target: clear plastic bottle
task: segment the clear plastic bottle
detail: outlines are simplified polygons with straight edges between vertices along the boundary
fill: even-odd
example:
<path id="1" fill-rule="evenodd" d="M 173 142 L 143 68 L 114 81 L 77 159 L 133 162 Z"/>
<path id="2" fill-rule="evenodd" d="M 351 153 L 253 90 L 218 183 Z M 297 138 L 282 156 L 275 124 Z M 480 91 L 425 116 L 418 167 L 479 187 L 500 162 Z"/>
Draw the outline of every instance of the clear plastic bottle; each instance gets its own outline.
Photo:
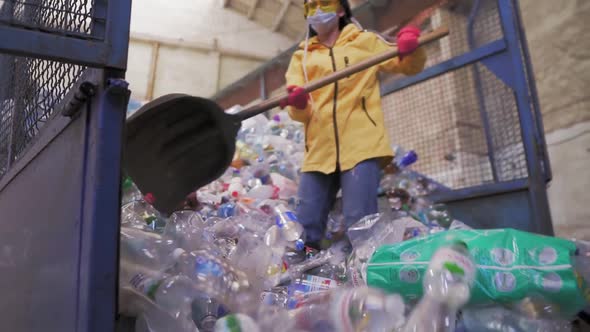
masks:
<path id="1" fill-rule="evenodd" d="M 454 240 L 447 246 L 439 248 L 430 261 L 428 269 L 424 277 L 424 295 L 410 315 L 403 331 L 408 332 L 434 331 L 439 332 L 454 332 L 457 318 L 457 311 L 469 301 L 472 287 L 476 273 L 475 265 L 465 243 L 461 241 Z"/>
<path id="2" fill-rule="evenodd" d="M 151 205 L 143 199 L 135 200 L 123 206 L 121 210 L 121 225 L 146 230 L 154 231 L 163 229 L 165 223 L 164 219 L 158 211 Z"/>
<path id="3" fill-rule="evenodd" d="M 215 299 L 203 293 L 194 298 L 192 304 L 192 317 L 200 332 L 214 332 L 216 321 L 226 314 L 226 309 Z"/>
<path id="4" fill-rule="evenodd" d="M 387 295 L 378 290 L 366 287 L 357 288 L 342 288 L 329 292 L 323 292 L 311 297 L 298 308 L 292 311 L 298 328 L 310 331 L 356 331 L 389 332 L 403 326 L 405 306 L 401 297 L 397 294 Z"/>
<path id="5" fill-rule="evenodd" d="M 256 322 L 252 318 L 247 315 L 241 314 L 232 314 L 220 319 L 216 322 L 214 332 L 233 332 L 237 331 L 252 332 L 260 332 L 261 330 Z"/>
<path id="6" fill-rule="evenodd" d="M 167 221 L 162 237 L 168 239 L 174 242 L 179 247 L 189 251 L 201 249 L 207 244 L 204 234 L 204 223 L 199 215 L 193 211 L 187 210 L 174 212 Z"/>
<path id="7" fill-rule="evenodd" d="M 282 254 L 285 250 L 274 250 L 265 244 L 263 238 L 257 234 L 248 232 L 242 235 L 239 240 L 237 247 L 231 258 L 233 265 L 243 271 L 248 275 L 254 289 L 261 291 L 277 285 L 283 265 L 282 258 Z"/>
<path id="8" fill-rule="evenodd" d="M 143 199 L 143 195 L 142 194 L 134 183 L 131 179 L 130 177 L 127 177 L 123 180 L 122 185 L 122 206 L 132 202 L 141 200 Z"/>
<path id="9" fill-rule="evenodd" d="M 274 287 L 261 293 L 261 301 L 264 306 L 269 306 L 281 308 L 286 308 L 288 296 L 286 287 Z"/>
<path id="10" fill-rule="evenodd" d="M 428 226 L 435 226 L 437 225 L 448 229 L 453 221 L 447 206 L 443 204 L 433 204 L 422 210 L 419 214 L 421 221 Z"/>
<path id="11" fill-rule="evenodd" d="M 120 286 L 124 294 L 126 289 L 131 289 L 140 295 L 135 297 L 144 297 L 154 302 L 156 306 L 152 308 L 149 303 L 141 305 L 140 314 L 141 330 L 152 331 L 167 331 L 164 329 L 174 326 L 175 330 L 182 331 L 196 331 L 196 327 L 192 321 L 190 304 L 195 293 L 195 289 L 191 280 L 186 277 L 172 276 L 149 268 L 138 264 L 133 264 L 127 261 L 121 262 L 120 277 Z M 129 308 L 122 308 L 123 311 L 129 311 Z"/>
<path id="12" fill-rule="evenodd" d="M 191 252 L 187 252 L 179 248 L 175 250 L 173 255 L 175 264 L 171 271 L 172 273 L 186 276 L 193 280 L 197 291 L 207 294 L 221 303 L 227 308 L 232 311 L 247 305 L 252 301 L 252 289 L 246 274 L 240 270 L 236 269 L 226 260 L 206 250 L 199 250 Z"/>
<path id="13" fill-rule="evenodd" d="M 305 231 L 302 225 L 298 221 L 296 215 L 282 204 L 275 207 L 276 219 L 276 225 L 280 233 L 280 237 L 286 247 L 299 251 L 304 249 L 305 241 Z"/>
<path id="14" fill-rule="evenodd" d="M 499 305 L 468 308 L 462 310 L 460 323 L 458 327 L 462 327 L 465 331 L 490 332 L 527 332 L 531 331 L 538 332 L 572 332 L 572 326 L 571 321 L 561 318 L 537 317 L 524 314 L 513 308 L 509 308 Z"/>
<path id="15" fill-rule="evenodd" d="M 120 232 L 121 246 L 120 251 L 121 261 L 127 262 L 131 264 L 142 266 L 153 270 L 160 271 L 165 270 L 170 260 L 169 256 L 177 247 L 176 243 L 170 239 L 166 239 L 158 234 L 131 227 L 122 226 Z"/>
<path id="16" fill-rule="evenodd" d="M 330 279 L 339 282 L 345 279 L 346 272 L 345 263 L 346 257 L 350 252 L 350 245 L 345 241 L 338 241 L 327 250 L 323 250 L 306 260 L 299 263 L 290 265 L 287 272 L 282 275 L 281 282 L 282 283 L 288 282 L 289 280 L 294 281 L 302 276 L 303 273 L 307 271 L 312 275 Z"/>

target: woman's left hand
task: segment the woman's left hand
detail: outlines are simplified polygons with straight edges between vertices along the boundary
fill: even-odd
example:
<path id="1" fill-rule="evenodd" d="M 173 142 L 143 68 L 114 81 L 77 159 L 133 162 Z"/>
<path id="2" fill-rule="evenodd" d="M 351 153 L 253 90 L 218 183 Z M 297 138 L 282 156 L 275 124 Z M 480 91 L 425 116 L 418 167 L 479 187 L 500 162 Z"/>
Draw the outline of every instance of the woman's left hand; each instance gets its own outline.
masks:
<path id="1" fill-rule="evenodd" d="M 418 47 L 418 39 L 420 36 L 420 30 L 416 27 L 412 26 L 408 26 L 403 28 L 398 32 L 397 37 L 397 45 L 400 55 L 407 55 L 415 51 Z"/>

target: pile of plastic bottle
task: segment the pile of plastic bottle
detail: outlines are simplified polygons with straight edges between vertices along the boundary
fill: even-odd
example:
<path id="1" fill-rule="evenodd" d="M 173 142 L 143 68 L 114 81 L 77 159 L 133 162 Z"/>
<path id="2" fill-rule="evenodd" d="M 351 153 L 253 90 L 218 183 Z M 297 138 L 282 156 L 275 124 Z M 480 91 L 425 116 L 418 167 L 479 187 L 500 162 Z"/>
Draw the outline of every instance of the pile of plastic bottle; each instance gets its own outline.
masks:
<path id="1" fill-rule="evenodd" d="M 190 195 L 174 214 L 165 218 L 149 204 L 158 197 L 140 193 L 130 179 L 124 181 L 121 226 L 120 313 L 135 318 L 136 332 L 248 331 L 571 331 L 571 319 L 587 305 L 590 246 L 586 243 L 542 236 L 509 229 L 474 230 L 452 217 L 444 205 L 431 203 L 426 197 L 437 185 L 409 168 L 419 157 L 413 152 L 396 148 L 396 159 L 384 170 L 379 195 L 387 198 L 391 209 L 362 219 L 346 230 L 338 207 L 330 214 L 323 251 L 305 247 L 305 232 L 295 213 L 299 166 L 303 157 L 303 128 L 283 113 L 269 119 L 259 116 L 244 122 L 238 137 L 236 156 L 232 165 L 220 179 Z"/>

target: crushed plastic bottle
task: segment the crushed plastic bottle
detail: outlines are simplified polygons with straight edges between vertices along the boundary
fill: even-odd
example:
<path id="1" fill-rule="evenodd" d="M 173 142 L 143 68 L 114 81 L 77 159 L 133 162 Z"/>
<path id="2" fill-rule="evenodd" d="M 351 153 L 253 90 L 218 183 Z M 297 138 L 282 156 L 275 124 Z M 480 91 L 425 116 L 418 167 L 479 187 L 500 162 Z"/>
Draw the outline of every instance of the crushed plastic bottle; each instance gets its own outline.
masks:
<path id="1" fill-rule="evenodd" d="M 210 332 L 214 331 L 217 320 L 226 315 L 227 311 L 228 310 L 215 299 L 206 294 L 202 293 L 194 297 L 191 305 L 192 313 L 192 318 L 200 332 Z"/>
<path id="2" fill-rule="evenodd" d="M 165 226 L 164 217 L 143 198 L 142 199 L 133 201 L 123 206 L 121 210 L 121 225 L 146 230 L 161 232 Z"/>
<path id="3" fill-rule="evenodd" d="M 462 311 L 459 327 L 466 331 L 489 332 L 527 332 L 531 331 L 540 332 L 569 332 L 573 330 L 570 321 L 562 318 L 553 318 L 528 316 L 511 308 L 496 305 L 483 307 L 465 308 Z"/>
<path id="4" fill-rule="evenodd" d="M 267 230 L 265 237 L 266 244 L 272 248 L 281 248 L 285 247 L 293 250 L 300 251 L 304 249 L 305 243 L 305 231 L 302 225 L 298 222 L 297 218 L 293 212 L 287 209 L 284 205 L 280 204 L 274 208 L 276 216 L 274 225 Z"/>
<path id="5" fill-rule="evenodd" d="M 323 292 L 309 298 L 292 312 L 297 328 L 309 331 L 363 331 L 390 332 L 402 326 L 405 320 L 404 315 L 405 306 L 403 300 L 397 295 L 386 295 L 377 290 L 366 287 L 357 288 L 342 288 L 329 292 Z"/>
<path id="6" fill-rule="evenodd" d="M 424 288 L 424 295 L 410 315 L 403 331 L 408 332 L 430 331 L 451 332 L 455 331 L 457 315 L 458 310 L 467 303 L 471 295 L 470 291 L 475 279 L 476 271 L 475 265 L 465 244 L 460 241 L 454 241 L 447 246 L 440 248 L 435 254 L 431 260 L 423 282 Z"/>
<path id="7" fill-rule="evenodd" d="M 199 250 L 191 252 L 187 252 L 179 248 L 174 253 L 174 260 L 175 264 L 172 270 L 173 274 L 183 275 L 188 277 L 194 281 L 195 287 L 199 292 L 207 294 L 221 303 L 230 310 L 234 310 L 241 305 L 248 305 L 252 300 L 250 291 L 250 283 L 245 273 L 235 268 L 226 260 L 206 250 Z"/>

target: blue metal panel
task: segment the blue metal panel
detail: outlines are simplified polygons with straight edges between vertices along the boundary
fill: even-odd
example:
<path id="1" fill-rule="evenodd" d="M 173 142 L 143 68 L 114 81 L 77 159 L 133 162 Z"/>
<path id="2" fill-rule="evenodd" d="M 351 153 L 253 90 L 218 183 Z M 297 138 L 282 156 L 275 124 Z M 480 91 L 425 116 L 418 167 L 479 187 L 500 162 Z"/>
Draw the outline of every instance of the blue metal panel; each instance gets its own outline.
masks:
<path id="1" fill-rule="evenodd" d="M 86 135 L 86 117 L 84 113 L 77 121 L 70 123 L 64 119 L 51 122 L 39 138 L 38 144 L 28 153 L 35 158 L 24 158 L 14 165 L 11 173 L 3 177 L 0 186 L 0 249 L 0 283 L 2 287 L 2 296 L 0 300 L 0 322 L 2 331 L 75 331 L 75 320 L 78 302 L 77 295 L 79 252 L 79 234 L 82 223 L 79 214 L 82 192 L 84 147 L 80 144 Z"/>
<path id="2" fill-rule="evenodd" d="M 525 231 L 531 231 L 531 226 L 534 227 L 535 223 L 533 212 L 529 207 L 529 199 L 528 190 L 502 193 L 496 195 L 488 196 L 462 200 L 447 203 L 451 214 L 456 218 L 475 228 L 481 228 L 485 229 L 496 228 L 513 228 Z"/>
<path id="3" fill-rule="evenodd" d="M 387 84 L 381 85 L 381 94 L 386 95 L 413 85 L 433 78 L 446 73 L 450 71 L 455 70 L 483 59 L 499 53 L 506 49 L 506 43 L 502 40 L 498 40 L 480 47 L 472 51 L 456 57 L 426 69 L 417 75 L 393 81 Z"/>
<path id="4" fill-rule="evenodd" d="M 525 179 L 521 179 L 508 182 L 502 182 L 477 186 L 456 190 L 447 190 L 435 193 L 429 196 L 430 199 L 437 202 L 450 202 L 475 198 L 478 197 L 496 195 L 506 192 L 511 192 L 520 190 L 524 190 L 528 188 L 528 181 Z"/>
<path id="5" fill-rule="evenodd" d="M 504 33 L 508 48 L 512 55 L 512 65 L 515 71 L 514 80 L 515 84 L 514 88 L 521 128 L 527 163 L 527 167 L 529 178 L 529 199 L 531 214 L 535 222 L 533 231 L 543 234 L 552 235 L 553 231 L 550 214 L 546 190 L 545 176 L 542 169 L 540 157 L 538 153 L 541 149 L 537 144 L 542 143 L 537 140 L 536 129 L 536 124 L 531 107 L 530 95 L 526 78 L 526 73 L 523 61 L 524 58 L 520 46 L 520 41 L 518 38 L 520 30 L 516 23 L 516 8 L 512 0 L 499 0 L 499 10 L 504 30 Z"/>
<path id="6" fill-rule="evenodd" d="M 528 42 L 525 36 L 524 27 L 521 16 L 518 2 L 517 0 L 514 4 L 515 17 L 519 33 L 518 37 L 520 41 L 521 47 L 524 57 L 524 61 L 526 66 L 526 70 L 530 91 L 530 98 L 532 101 L 533 110 L 535 115 L 536 127 L 536 137 L 537 143 L 540 147 L 543 154 L 543 169 L 547 181 L 552 180 L 552 172 L 544 134 L 544 127 L 539 102 L 534 72 L 532 67 L 532 63 L 529 51 Z"/>
<path id="7" fill-rule="evenodd" d="M 2 328 L 11 331 L 113 331 L 116 314 L 118 258 L 120 189 L 120 166 L 123 128 L 129 92 L 124 81 L 116 80 L 103 91 L 72 121 L 64 117 L 58 117 L 49 122 L 35 145 L 13 167 L 0 183 L 0 209 L 2 213 L 0 239 L 0 284 L 5 285 L 0 306 Z M 95 83 L 103 82 L 102 72 L 97 70 L 93 78 Z"/>
<path id="8" fill-rule="evenodd" d="M 79 237 L 81 250 L 79 289 L 79 308 L 77 326 L 79 331 L 114 331 L 117 304 L 119 221 L 122 139 L 126 108 L 130 93 L 124 80 L 109 80 L 108 85 L 88 117 L 88 134 L 86 138 L 86 150 L 82 213 L 83 226 Z"/>
<path id="9" fill-rule="evenodd" d="M 514 89 L 515 85 L 514 80 L 514 71 L 511 62 L 511 55 L 508 53 L 500 53 L 500 54 L 482 60 L 482 63 L 500 79 L 506 85 Z"/>
<path id="10" fill-rule="evenodd" d="M 0 53 L 4 53 L 22 56 L 26 56 L 54 60 L 95 67 L 101 67 L 107 60 L 110 49 L 106 44 L 101 41 L 68 37 L 51 33 L 21 29 L 8 26 L 0 25 Z"/>
<path id="11" fill-rule="evenodd" d="M 0 24 L 0 53 L 47 59 L 94 67 L 108 67 L 122 70 L 126 69 L 129 37 L 129 26 L 131 11 L 131 0 L 114 1 L 96 0 L 93 9 L 93 35 L 61 31 L 41 31 Z M 104 26 L 106 14 L 106 31 Z"/>
<path id="12" fill-rule="evenodd" d="M 131 0 L 122 0 L 112 1 L 112 0 L 108 2 L 108 11 L 107 32 L 106 41 L 111 48 L 105 63 L 106 67 L 114 68 L 122 70 L 126 69 L 127 63 L 130 27 L 131 5 Z M 103 2 L 106 0 L 99 0 Z"/>

